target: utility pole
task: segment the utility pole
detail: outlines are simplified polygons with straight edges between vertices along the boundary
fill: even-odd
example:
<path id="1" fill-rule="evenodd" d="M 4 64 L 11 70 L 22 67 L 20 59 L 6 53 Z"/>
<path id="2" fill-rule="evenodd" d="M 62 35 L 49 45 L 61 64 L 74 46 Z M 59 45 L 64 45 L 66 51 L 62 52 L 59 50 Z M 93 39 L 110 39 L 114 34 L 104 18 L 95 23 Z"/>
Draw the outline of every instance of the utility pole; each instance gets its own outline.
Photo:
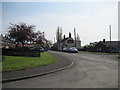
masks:
<path id="1" fill-rule="evenodd" d="M 111 25 L 109 25 L 110 35 L 110 53 L 112 53 L 111 41 Z"/>
<path id="2" fill-rule="evenodd" d="M 55 42 L 55 37 L 54 39 L 54 44 Z"/>
<path id="3" fill-rule="evenodd" d="M 59 37 L 60 29 L 59 25 L 57 31 L 58 37 L 57 38 L 57 42 L 59 42 Z"/>
<path id="4" fill-rule="evenodd" d="M 43 30 L 43 38 L 45 38 L 45 34 Z"/>
<path id="5" fill-rule="evenodd" d="M 75 48 L 76 46 L 76 31 L 74 27 L 74 34 L 75 44 Z"/>
<path id="6" fill-rule="evenodd" d="M 57 36 L 58 34 L 57 39 L 57 51 L 59 49 L 60 45 L 59 40 L 60 42 L 60 27 L 58 25 L 57 32 Z"/>

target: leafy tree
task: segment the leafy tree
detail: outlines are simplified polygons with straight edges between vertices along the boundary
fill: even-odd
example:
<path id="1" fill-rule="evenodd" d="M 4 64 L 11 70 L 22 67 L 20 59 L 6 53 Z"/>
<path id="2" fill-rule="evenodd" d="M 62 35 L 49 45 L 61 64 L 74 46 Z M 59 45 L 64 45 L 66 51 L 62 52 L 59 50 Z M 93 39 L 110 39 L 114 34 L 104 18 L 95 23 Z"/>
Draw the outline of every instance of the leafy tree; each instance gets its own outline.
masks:
<path id="1" fill-rule="evenodd" d="M 44 32 L 39 31 L 37 32 L 36 33 L 36 40 L 35 41 L 36 43 L 41 45 L 44 44 L 44 41 L 47 42 L 46 38 L 45 40 L 45 36 Z"/>
<path id="2" fill-rule="evenodd" d="M 35 26 L 33 25 L 28 25 L 25 23 L 21 23 L 17 24 L 10 24 L 9 29 L 9 34 L 8 34 L 11 40 L 18 44 L 21 43 L 22 43 L 22 47 L 24 47 L 24 43 L 29 41 L 33 41 L 34 36 L 35 38 L 35 33 L 34 35 L 33 31 L 35 28 Z"/>
<path id="3" fill-rule="evenodd" d="M 62 40 L 62 28 L 58 26 L 56 34 L 56 38 L 57 42 L 58 42 Z"/>
<path id="4" fill-rule="evenodd" d="M 90 44 L 89 46 L 88 44 L 84 46 L 83 49 L 86 49 L 90 48 Z"/>
<path id="5" fill-rule="evenodd" d="M 94 47 L 97 43 L 98 42 L 92 42 L 94 43 L 89 42 L 91 43 L 86 45 L 82 48 L 87 49 L 89 49 Z"/>
<path id="6" fill-rule="evenodd" d="M 93 42 L 89 44 L 92 48 L 93 47 L 99 42 Z"/>
<path id="7" fill-rule="evenodd" d="M 52 44 L 52 43 L 49 39 L 46 43 L 45 48 L 51 48 Z"/>
<path id="8" fill-rule="evenodd" d="M 78 33 L 77 36 L 77 40 L 80 40 L 80 37 Z"/>

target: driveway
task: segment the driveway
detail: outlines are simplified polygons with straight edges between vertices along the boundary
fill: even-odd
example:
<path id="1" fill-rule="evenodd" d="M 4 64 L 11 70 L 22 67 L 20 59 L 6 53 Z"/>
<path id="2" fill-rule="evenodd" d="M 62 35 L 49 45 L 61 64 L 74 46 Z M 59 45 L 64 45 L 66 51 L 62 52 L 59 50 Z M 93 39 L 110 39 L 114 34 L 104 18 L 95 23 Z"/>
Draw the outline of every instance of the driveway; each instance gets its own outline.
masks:
<path id="1" fill-rule="evenodd" d="M 75 53 L 67 53 L 52 51 L 50 51 L 51 53 L 59 55 L 73 61 L 74 62 L 73 66 L 70 67 L 64 70 L 50 74 L 42 76 L 29 79 L 12 82 L 3 84 L 3 88 L 118 88 L 118 60 L 117 55 L 113 55 L 89 53 L 85 52 Z"/>

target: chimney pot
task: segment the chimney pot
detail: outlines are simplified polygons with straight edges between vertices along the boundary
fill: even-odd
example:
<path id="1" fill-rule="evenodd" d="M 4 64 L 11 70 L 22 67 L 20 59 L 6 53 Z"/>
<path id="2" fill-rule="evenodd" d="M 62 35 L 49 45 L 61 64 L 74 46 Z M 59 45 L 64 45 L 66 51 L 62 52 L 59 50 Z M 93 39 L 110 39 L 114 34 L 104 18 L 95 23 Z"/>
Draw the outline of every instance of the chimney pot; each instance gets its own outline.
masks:
<path id="1" fill-rule="evenodd" d="M 64 34 L 64 38 L 65 40 L 65 36 Z"/>
<path id="2" fill-rule="evenodd" d="M 71 37 L 71 33 L 69 31 L 69 37 Z"/>
<path id="3" fill-rule="evenodd" d="M 103 39 L 103 43 L 105 43 L 105 39 Z"/>

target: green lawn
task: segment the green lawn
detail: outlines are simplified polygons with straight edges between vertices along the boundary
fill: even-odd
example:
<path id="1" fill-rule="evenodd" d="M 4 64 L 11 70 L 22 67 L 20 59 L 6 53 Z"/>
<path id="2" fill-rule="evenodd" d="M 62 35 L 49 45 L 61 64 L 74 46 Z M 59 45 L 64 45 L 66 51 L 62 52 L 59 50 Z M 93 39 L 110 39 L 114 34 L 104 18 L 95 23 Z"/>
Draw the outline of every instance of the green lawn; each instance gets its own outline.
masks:
<path id="1" fill-rule="evenodd" d="M 29 68 L 38 67 L 43 66 L 54 63 L 55 61 L 56 63 L 56 59 L 51 53 L 43 52 L 45 53 L 41 53 L 41 57 L 26 57 L 12 56 L 4 56 L 4 60 L 2 62 L 2 71 L 10 71 L 23 70 Z"/>
<path id="2" fill-rule="evenodd" d="M 2 62 L 0 60 L 0 73 L 2 70 Z"/>

